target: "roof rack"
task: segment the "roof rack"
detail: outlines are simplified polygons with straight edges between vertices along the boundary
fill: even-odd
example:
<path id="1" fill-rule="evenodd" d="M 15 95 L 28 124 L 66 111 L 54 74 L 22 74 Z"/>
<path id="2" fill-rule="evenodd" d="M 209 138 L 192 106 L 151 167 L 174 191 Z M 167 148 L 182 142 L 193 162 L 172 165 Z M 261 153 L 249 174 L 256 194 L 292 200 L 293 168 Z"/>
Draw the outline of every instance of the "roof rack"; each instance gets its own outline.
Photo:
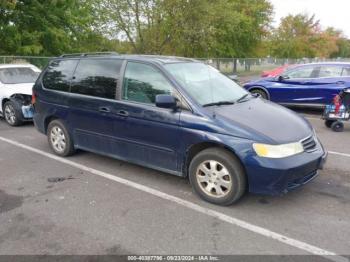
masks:
<path id="1" fill-rule="evenodd" d="M 82 57 L 91 56 L 108 55 L 119 55 L 119 53 L 115 52 L 92 52 L 88 53 L 80 53 L 64 54 L 59 57 L 80 57 L 78 56 Z"/>

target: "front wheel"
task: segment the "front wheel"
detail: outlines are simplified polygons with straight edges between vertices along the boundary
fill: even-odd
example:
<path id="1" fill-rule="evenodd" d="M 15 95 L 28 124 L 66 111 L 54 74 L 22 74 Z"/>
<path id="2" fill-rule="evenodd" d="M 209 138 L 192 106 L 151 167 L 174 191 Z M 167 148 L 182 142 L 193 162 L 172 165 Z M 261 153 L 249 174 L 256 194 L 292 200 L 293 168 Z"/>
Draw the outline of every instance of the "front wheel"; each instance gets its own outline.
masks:
<path id="1" fill-rule="evenodd" d="M 232 204 L 240 199 L 244 193 L 246 188 L 246 178 L 244 170 L 239 160 L 231 153 L 221 148 L 209 148 L 198 153 L 191 162 L 189 169 L 189 176 L 190 182 L 194 190 L 202 199 L 215 204 L 224 205 L 228 205 Z"/>
<path id="2" fill-rule="evenodd" d="M 251 89 L 250 92 L 250 93 L 254 94 L 258 94 L 262 97 L 261 98 L 268 100 L 268 94 L 263 90 L 259 88 L 255 89 Z"/>
<path id="3" fill-rule="evenodd" d="M 18 126 L 22 124 L 21 117 L 21 113 L 17 108 L 15 104 L 11 101 L 7 101 L 4 105 L 3 112 L 4 118 L 7 123 L 12 126 Z"/>

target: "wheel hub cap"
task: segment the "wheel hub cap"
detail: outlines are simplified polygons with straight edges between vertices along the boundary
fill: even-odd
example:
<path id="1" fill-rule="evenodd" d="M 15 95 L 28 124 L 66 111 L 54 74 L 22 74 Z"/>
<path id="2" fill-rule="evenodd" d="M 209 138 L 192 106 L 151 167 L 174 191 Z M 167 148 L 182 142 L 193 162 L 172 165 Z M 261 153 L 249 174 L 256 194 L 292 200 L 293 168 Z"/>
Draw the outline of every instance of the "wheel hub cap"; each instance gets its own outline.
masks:
<path id="1" fill-rule="evenodd" d="M 213 160 L 209 160 L 201 163 L 197 169 L 196 174 L 196 178 L 199 185 L 203 192 L 210 196 L 215 197 L 223 197 L 227 195 L 230 191 L 232 186 L 232 179 L 227 169 L 224 165 L 217 161 Z"/>
<path id="2" fill-rule="evenodd" d="M 61 128 L 57 126 L 56 126 L 52 128 L 50 135 L 50 140 L 52 145 L 55 150 L 59 152 L 63 152 L 65 150 L 66 146 L 66 141 L 65 136 Z"/>
<path id="3" fill-rule="evenodd" d="M 15 123 L 16 119 L 15 111 L 12 105 L 6 105 L 4 110 L 5 112 L 5 118 L 8 123 L 13 124 Z"/>

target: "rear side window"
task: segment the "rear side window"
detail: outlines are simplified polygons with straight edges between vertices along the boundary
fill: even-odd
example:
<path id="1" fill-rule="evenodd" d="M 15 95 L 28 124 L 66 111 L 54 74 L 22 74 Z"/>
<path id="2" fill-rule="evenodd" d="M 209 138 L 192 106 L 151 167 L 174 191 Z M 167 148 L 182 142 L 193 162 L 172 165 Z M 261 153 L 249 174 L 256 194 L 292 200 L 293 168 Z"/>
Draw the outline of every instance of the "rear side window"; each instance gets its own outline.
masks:
<path id="1" fill-rule="evenodd" d="M 71 86 L 71 92 L 86 95 L 111 99 L 116 99 L 116 92 L 117 84 L 119 77 L 120 71 L 123 61 L 116 59 L 82 59 L 79 63 L 76 70 L 74 75 L 74 79 Z"/>
<path id="2" fill-rule="evenodd" d="M 161 94 L 171 94 L 173 90 L 170 84 L 160 71 L 152 66 L 144 64 L 132 62 L 128 62 L 125 73 L 123 84 L 123 99 L 126 100 L 144 103 L 150 104 L 154 104 L 156 95 Z"/>
<path id="3" fill-rule="evenodd" d="M 344 69 L 340 66 L 321 66 L 319 74 L 319 77 L 340 77 L 342 73 L 342 69 Z"/>
<path id="4" fill-rule="evenodd" d="M 43 84 L 45 88 L 55 90 L 67 92 L 69 92 L 72 75 L 77 64 L 78 60 L 58 60 L 51 62 L 46 71 L 43 77 Z"/>

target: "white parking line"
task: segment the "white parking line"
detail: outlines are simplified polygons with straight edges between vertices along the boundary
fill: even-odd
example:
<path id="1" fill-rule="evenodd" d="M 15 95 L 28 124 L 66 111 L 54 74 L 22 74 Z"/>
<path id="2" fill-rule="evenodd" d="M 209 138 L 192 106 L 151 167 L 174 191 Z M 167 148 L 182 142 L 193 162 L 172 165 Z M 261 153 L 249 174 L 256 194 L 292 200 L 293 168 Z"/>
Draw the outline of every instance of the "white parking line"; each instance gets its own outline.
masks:
<path id="1" fill-rule="evenodd" d="M 338 152 L 330 151 L 327 152 L 330 154 L 332 154 L 346 157 L 350 157 L 350 154 Z"/>
<path id="2" fill-rule="evenodd" d="M 320 117 L 311 117 L 303 115 L 301 115 L 307 119 L 314 120 L 324 120 Z"/>
<path id="3" fill-rule="evenodd" d="M 336 262 L 349 262 L 348 258 L 335 254 L 337 253 L 332 252 L 286 236 L 272 231 L 268 229 L 258 226 L 214 210 L 207 208 L 201 206 L 191 202 L 168 194 L 140 184 L 116 176 L 75 162 L 57 156 L 46 152 L 0 136 L 0 140 L 15 146 L 38 154 L 57 161 L 79 169 L 111 180 L 139 190 L 160 198 L 164 199 L 206 215 L 213 217 L 217 219 L 231 224 L 255 233 L 278 241 L 288 245 L 308 252 L 315 255 L 319 255 Z"/>

